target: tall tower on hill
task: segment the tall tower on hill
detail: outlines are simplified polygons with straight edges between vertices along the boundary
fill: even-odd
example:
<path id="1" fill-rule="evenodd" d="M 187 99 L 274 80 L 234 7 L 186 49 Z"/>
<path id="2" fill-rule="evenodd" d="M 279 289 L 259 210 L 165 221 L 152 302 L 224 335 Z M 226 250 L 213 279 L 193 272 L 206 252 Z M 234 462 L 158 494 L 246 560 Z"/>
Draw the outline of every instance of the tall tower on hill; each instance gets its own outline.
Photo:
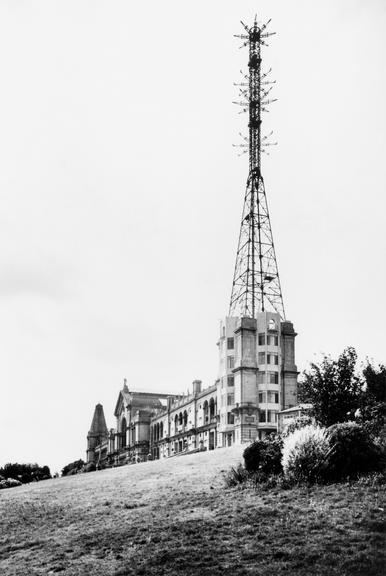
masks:
<path id="1" fill-rule="evenodd" d="M 266 45 L 266 39 L 274 33 L 266 31 L 268 23 L 259 27 L 256 20 L 251 28 L 243 24 L 245 33 L 238 36 L 249 49 L 249 58 L 248 62 L 249 74 L 243 77 L 245 81 L 239 84 L 242 101 L 237 103 L 249 116 L 248 128 L 250 137 L 241 146 L 249 151 L 249 172 L 247 181 L 233 281 L 229 316 L 245 316 L 255 318 L 257 313 L 272 310 L 280 314 L 281 318 L 285 318 L 284 307 L 276 258 L 265 189 L 261 168 L 261 157 L 268 147 L 275 144 L 267 140 L 271 135 L 262 136 L 262 115 L 274 100 L 269 97 L 274 82 L 269 79 L 270 70 L 262 73 L 261 47 Z"/>
<path id="2" fill-rule="evenodd" d="M 249 155 L 249 166 L 233 280 L 229 314 L 221 323 L 219 345 L 220 365 L 218 383 L 218 402 L 220 417 L 218 432 L 218 445 L 226 445 L 251 441 L 276 430 L 278 412 L 295 405 L 297 401 L 297 368 L 295 362 L 295 333 L 292 323 L 286 320 L 261 164 L 262 154 L 275 143 L 269 141 L 271 134 L 262 135 L 262 115 L 273 101 L 270 94 L 274 82 L 269 79 L 270 70 L 263 72 L 261 52 L 269 37 L 275 33 L 267 31 L 269 22 L 260 25 L 256 18 L 251 28 L 243 24 L 243 33 L 238 36 L 249 50 L 248 63 L 249 72 L 239 85 L 242 101 L 236 102 L 248 116 L 248 135 L 239 147 Z"/>

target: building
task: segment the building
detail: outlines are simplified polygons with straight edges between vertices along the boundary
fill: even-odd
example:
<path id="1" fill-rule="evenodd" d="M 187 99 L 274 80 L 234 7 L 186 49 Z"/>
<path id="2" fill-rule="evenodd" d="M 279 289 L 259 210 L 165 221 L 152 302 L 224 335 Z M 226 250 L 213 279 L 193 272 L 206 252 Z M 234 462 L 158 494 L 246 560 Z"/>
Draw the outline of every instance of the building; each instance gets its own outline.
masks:
<path id="1" fill-rule="evenodd" d="M 261 49 L 265 44 L 267 24 L 259 25 L 256 19 L 250 29 L 243 24 L 244 45 L 249 49 L 247 82 L 240 84 L 242 110 L 249 113 L 248 129 L 249 136 L 241 146 L 249 150 L 249 170 L 244 201 L 228 317 L 221 322 L 218 342 L 219 368 L 217 378 L 213 385 L 202 389 L 202 382 L 195 379 L 191 392 L 183 396 L 129 391 L 126 381 L 119 394 L 115 410 L 116 427 L 107 434 L 100 415 L 101 407 L 97 406 L 88 438 L 88 461 L 100 465 L 114 465 L 145 460 L 149 458 L 164 458 L 201 450 L 211 450 L 231 445 L 247 443 L 276 431 L 278 427 L 278 414 L 297 405 L 297 368 L 295 362 L 295 331 L 292 323 L 285 318 L 284 306 L 261 165 L 261 158 L 266 146 L 272 145 L 261 132 L 262 114 L 273 100 L 268 97 L 272 83 L 261 70 Z"/>
<path id="2" fill-rule="evenodd" d="M 102 405 L 96 406 L 88 438 L 87 461 L 102 466 L 112 466 L 135 462 L 168 457 L 203 450 L 210 450 L 234 444 L 248 443 L 278 430 L 278 412 L 294 409 L 297 403 L 297 369 L 295 363 L 295 333 L 291 322 L 281 321 L 279 315 L 271 312 L 258 313 L 256 319 L 227 317 L 220 323 L 220 332 L 217 344 L 219 353 L 219 371 L 217 380 L 213 385 L 203 389 L 201 380 L 193 381 L 191 393 L 182 396 L 129 391 L 126 380 L 118 396 L 114 413 L 116 420 L 116 429 L 107 430 Z"/>

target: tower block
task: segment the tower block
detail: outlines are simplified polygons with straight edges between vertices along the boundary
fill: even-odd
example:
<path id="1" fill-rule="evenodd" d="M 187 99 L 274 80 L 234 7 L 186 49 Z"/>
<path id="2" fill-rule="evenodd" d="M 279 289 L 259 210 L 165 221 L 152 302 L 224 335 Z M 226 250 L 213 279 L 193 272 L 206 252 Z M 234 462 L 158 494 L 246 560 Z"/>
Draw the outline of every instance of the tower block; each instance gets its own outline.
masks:
<path id="1" fill-rule="evenodd" d="M 249 51 L 248 64 L 249 72 L 239 85 L 242 101 L 236 102 L 249 115 L 248 135 L 239 146 L 249 157 L 249 166 L 230 301 L 229 314 L 221 323 L 219 344 L 220 360 L 218 404 L 220 408 L 219 445 L 229 445 L 232 441 L 238 443 L 249 442 L 277 430 L 278 411 L 297 405 L 297 368 L 295 362 L 295 331 L 292 323 L 285 318 L 285 312 L 261 163 L 262 154 L 268 153 L 267 148 L 277 143 L 268 141 L 272 134 L 262 135 L 262 116 L 274 99 L 269 98 L 273 83 L 269 78 L 270 70 L 263 73 L 261 50 L 273 32 L 267 32 L 268 23 L 259 25 L 256 19 L 250 28 L 242 23 L 245 32 L 238 36 Z"/>

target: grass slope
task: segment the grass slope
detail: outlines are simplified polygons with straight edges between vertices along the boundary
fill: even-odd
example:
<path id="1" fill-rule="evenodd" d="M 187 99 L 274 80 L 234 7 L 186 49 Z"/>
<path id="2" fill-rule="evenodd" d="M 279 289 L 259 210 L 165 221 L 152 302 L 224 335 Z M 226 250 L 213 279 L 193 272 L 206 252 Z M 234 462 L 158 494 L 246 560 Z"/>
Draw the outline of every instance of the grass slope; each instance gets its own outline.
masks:
<path id="1" fill-rule="evenodd" d="M 283 491 L 275 490 L 257 493 L 250 489 L 224 489 L 221 472 L 240 461 L 242 450 L 239 446 L 215 451 L 42 482 L 0 492 L 0 574 L 4 576 L 61 574 L 66 575 L 207 575 L 281 574 L 302 575 L 378 576 L 384 573 L 385 487 L 356 484 L 294 489 Z"/>

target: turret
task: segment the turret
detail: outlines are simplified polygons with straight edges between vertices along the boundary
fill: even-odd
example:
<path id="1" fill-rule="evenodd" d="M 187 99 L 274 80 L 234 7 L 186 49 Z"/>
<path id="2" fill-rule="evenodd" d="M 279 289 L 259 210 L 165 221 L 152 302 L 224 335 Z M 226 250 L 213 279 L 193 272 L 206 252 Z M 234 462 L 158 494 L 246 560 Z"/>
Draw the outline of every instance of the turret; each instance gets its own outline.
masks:
<path id="1" fill-rule="evenodd" d="M 94 462 L 95 458 L 95 447 L 102 443 L 102 442 L 108 438 L 108 430 L 106 424 L 103 408 L 102 404 L 97 404 L 94 413 L 91 426 L 87 436 L 87 462 Z"/>

